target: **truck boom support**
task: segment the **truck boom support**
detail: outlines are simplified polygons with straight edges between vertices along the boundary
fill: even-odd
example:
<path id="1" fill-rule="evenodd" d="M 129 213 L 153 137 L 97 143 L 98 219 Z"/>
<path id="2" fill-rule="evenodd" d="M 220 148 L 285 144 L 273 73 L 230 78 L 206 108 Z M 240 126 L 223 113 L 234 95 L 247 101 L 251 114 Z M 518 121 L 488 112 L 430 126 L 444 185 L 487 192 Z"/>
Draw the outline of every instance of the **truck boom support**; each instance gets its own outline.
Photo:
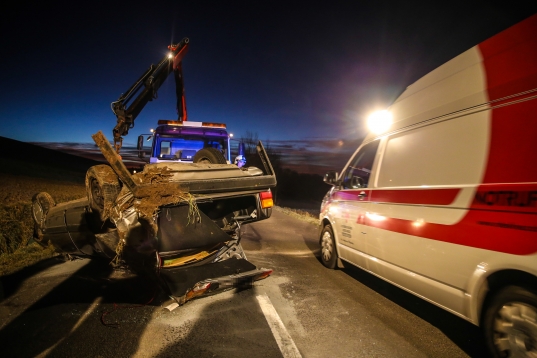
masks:
<path id="1" fill-rule="evenodd" d="M 181 64 L 182 60 L 188 49 L 189 39 L 185 38 L 177 44 L 168 46 L 170 53 L 163 57 L 157 65 L 151 65 L 145 73 L 123 94 L 116 101 L 112 102 L 111 107 L 113 112 L 117 118 L 117 123 L 113 130 L 114 146 L 118 154 L 122 144 L 123 136 L 128 134 L 129 129 L 134 128 L 134 121 L 148 102 L 156 98 L 158 90 L 173 70 L 176 84 L 177 106 L 179 120 L 183 121 L 187 118 L 182 69 Z"/>

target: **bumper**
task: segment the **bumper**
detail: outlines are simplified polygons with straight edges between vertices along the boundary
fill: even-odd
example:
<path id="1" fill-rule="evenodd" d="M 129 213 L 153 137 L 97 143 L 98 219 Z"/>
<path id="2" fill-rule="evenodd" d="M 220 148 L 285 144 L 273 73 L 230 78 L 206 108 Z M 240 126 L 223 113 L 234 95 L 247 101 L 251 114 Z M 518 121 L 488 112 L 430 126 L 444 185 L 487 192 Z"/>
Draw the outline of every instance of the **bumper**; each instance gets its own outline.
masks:
<path id="1" fill-rule="evenodd" d="M 272 269 L 258 268 L 245 259 L 237 259 L 233 258 L 225 261 L 187 268 L 163 269 L 160 272 L 160 277 L 177 303 L 181 305 L 192 299 L 210 295 L 234 288 L 250 288 L 254 282 L 268 277 L 273 271 Z"/>

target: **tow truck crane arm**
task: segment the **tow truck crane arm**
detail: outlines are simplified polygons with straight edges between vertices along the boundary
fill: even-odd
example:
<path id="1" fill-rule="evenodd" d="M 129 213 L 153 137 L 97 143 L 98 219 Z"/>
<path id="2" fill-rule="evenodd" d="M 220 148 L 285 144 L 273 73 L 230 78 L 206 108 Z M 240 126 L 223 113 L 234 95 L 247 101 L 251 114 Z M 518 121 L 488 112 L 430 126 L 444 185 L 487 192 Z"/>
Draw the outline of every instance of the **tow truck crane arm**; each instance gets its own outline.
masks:
<path id="1" fill-rule="evenodd" d="M 188 49 L 189 39 L 184 37 L 178 44 L 167 46 L 170 51 L 156 66 L 152 64 L 146 72 L 123 94 L 115 101 L 111 103 L 111 108 L 117 118 L 117 123 L 113 130 L 114 144 L 115 149 L 118 154 L 122 145 L 123 136 L 128 134 L 129 129 L 134 128 L 134 121 L 148 102 L 157 98 L 157 91 L 173 70 L 176 86 L 178 120 L 183 121 L 187 121 L 187 114 L 182 69 L 181 62 Z"/>

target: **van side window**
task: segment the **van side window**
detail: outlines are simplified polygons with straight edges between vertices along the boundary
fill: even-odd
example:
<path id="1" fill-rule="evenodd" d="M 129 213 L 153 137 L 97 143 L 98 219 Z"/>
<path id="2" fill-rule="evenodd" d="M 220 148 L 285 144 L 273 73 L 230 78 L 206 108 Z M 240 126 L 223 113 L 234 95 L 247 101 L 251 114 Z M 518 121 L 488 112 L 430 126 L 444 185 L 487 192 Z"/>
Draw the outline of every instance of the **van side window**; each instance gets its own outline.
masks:
<path id="1" fill-rule="evenodd" d="M 343 176 L 342 185 L 343 189 L 348 189 L 367 188 L 373 164 L 379 143 L 379 141 L 377 140 L 366 145 L 360 149 L 352 159 Z"/>
<path id="2" fill-rule="evenodd" d="M 377 187 L 390 187 L 434 185 L 456 185 L 476 183 L 480 182 L 482 177 L 484 164 L 487 160 L 488 134 L 484 129 L 488 126 L 487 112 L 480 112 L 418 128 L 389 137 L 387 141 L 379 171 Z"/>

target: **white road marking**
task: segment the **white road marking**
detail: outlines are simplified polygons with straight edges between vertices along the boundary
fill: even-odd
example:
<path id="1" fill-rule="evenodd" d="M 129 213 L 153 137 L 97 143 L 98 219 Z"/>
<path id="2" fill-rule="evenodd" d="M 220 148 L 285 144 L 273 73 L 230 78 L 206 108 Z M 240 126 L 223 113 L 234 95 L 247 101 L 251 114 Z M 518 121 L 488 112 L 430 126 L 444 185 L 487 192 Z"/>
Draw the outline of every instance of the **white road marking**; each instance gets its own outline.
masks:
<path id="1" fill-rule="evenodd" d="M 284 358 L 301 358 L 301 355 L 294 342 L 289 334 L 275 309 L 267 295 L 258 295 L 256 297 L 268 323 L 274 337 Z"/>

